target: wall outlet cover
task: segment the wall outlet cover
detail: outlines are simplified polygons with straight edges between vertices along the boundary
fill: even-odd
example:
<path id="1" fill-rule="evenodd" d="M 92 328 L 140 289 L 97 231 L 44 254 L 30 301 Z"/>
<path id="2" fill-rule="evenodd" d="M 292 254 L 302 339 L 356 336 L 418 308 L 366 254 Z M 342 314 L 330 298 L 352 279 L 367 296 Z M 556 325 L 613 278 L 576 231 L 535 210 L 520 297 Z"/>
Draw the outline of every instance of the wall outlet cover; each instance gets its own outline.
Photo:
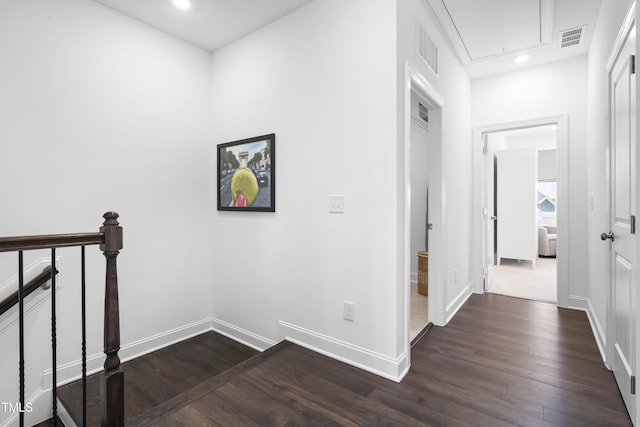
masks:
<path id="1" fill-rule="evenodd" d="M 329 213 L 344 213 L 344 196 L 342 195 L 329 195 Z"/>

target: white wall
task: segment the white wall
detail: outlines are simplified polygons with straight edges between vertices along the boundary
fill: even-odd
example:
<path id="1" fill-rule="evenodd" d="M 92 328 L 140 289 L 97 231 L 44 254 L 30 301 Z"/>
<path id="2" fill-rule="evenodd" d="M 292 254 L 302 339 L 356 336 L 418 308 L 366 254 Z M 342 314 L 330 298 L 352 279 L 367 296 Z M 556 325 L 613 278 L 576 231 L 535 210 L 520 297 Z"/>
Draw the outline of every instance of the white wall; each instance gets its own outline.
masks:
<path id="1" fill-rule="evenodd" d="M 209 158 L 213 167 L 215 144 L 272 132 L 276 134 L 276 213 L 218 212 L 213 215 L 213 311 L 219 328 L 260 348 L 285 337 L 396 379 L 400 374 L 402 356 L 395 345 L 397 332 L 396 293 L 396 171 L 395 2 L 388 0 L 325 0 L 312 3 L 213 54 L 213 137 Z M 328 214 L 328 195 L 344 194 L 346 211 L 342 214 Z M 355 321 L 343 320 L 343 301 L 355 302 Z"/>
<path id="2" fill-rule="evenodd" d="M 442 201 L 445 221 L 434 223 L 434 228 L 440 228 L 445 236 L 444 247 L 439 250 L 430 244 L 430 278 L 434 263 L 443 266 L 437 277 L 443 292 L 442 296 L 430 294 L 430 320 L 437 324 L 445 324 L 471 292 L 471 274 L 470 270 L 471 250 L 471 179 L 470 87 L 469 79 L 455 57 L 433 12 L 427 2 L 419 0 L 404 0 L 397 3 L 398 13 L 398 119 L 401 124 L 404 117 L 405 62 L 418 71 L 445 101 L 441 111 L 443 136 L 441 143 L 430 145 L 429 157 L 436 160 L 430 163 L 430 200 Z M 439 57 L 439 75 L 435 76 L 416 52 L 416 29 L 418 22 L 422 23 L 428 35 L 438 47 Z M 404 126 L 398 126 L 398 159 L 404 159 Z M 444 187 L 440 192 L 437 184 L 432 183 L 431 177 L 434 172 L 442 176 Z M 442 310 L 442 318 L 432 318 L 434 299 Z M 397 201 L 400 210 L 399 217 L 403 218 L 404 196 Z M 400 178 L 398 193 L 401 197 L 405 182 Z M 398 242 L 398 252 L 402 253 L 404 243 L 401 238 Z M 402 281 L 402 270 L 398 271 L 398 282 Z M 402 178 L 404 171 L 402 163 L 399 167 Z M 439 208 L 430 202 L 430 210 Z M 430 288 L 434 285 L 430 280 Z"/>
<path id="3" fill-rule="evenodd" d="M 600 240 L 600 234 L 608 230 L 606 214 L 607 194 L 607 150 L 608 130 L 606 121 L 608 98 L 608 77 L 606 67 L 616 37 L 632 1 L 603 0 L 589 53 L 587 142 L 588 143 L 586 168 L 589 172 L 586 177 L 587 181 L 587 220 L 586 243 L 588 247 L 586 269 L 588 276 L 587 288 L 591 318 L 595 326 L 595 333 L 600 345 L 604 345 L 607 328 L 607 279 L 605 270 L 609 247 Z"/>
<path id="4" fill-rule="evenodd" d="M 586 149 L 587 57 L 583 56 L 546 65 L 524 69 L 520 71 L 472 81 L 471 88 L 471 106 L 472 125 L 476 127 L 567 114 L 569 115 L 569 199 L 566 207 L 571 220 L 566 240 L 569 246 L 569 294 L 570 304 L 585 300 L 587 293 L 587 273 L 584 268 L 584 261 L 587 255 L 586 248 L 586 167 Z"/>
<path id="5" fill-rule="evenodd" d="M 199 328 L 199 322 L 211 320 L 212 250 L 210 240 L 213 185 L 209 171 L 213 164 L 210 158 L 210 54 L 87 0 L 23 0 L 0 3 L 0 118 L 0 193 L 4 204 L 0 214 L 0 236 L 12 235 L 98 231 L 103 211 L 117 210 L 124 228 L 124 247 L 119 258 L 122 347 L 123 358 L 173 338 L 169 332 L 184 328 L 180 337 Z M 75 362 L 80 358 L 78 250 L 61 250 L 63 267 L 58 314 L 59 364 Z M 89 355 L 102 354 L 102 314 L 104 278 L 104 261 L 97 248 L 89 248 Z M 48 332 L 47 309 L 30 316 L 27 340 L 46 346 L 27 358 L 27 372 L 31 377 L 27 398 L 41 386 L 43 370 L 50 366 L 45 358 Z M 12 351 L 0 356 L 0 378 L 14 380 L 0 380 L 0 401 L 17 401 L 17 360 Z M 15 256 L 0 257 L 0 284 L 17 274 Z M 0 334 L 0 349 L 17 349 L 15 327 Z M 43 255 L 28 254 L 27 266 Z M 64 369 L 64 375 L 80 375 L 78 367 L 71 373 Z M 99 367 L 101 360 L 94 360 L 90 366 Z M 33 325 L 36 318 L 42 321 L 40 328 Z M 0 413 L 0 424 L 9 415 Z"/>

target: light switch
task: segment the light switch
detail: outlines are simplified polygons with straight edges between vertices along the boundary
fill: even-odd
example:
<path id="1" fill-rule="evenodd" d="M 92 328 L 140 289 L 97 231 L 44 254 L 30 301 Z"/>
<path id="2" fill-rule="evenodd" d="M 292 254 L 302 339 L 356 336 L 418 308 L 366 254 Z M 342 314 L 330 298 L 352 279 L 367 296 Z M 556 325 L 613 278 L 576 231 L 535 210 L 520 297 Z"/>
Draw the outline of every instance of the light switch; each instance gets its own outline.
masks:
<path id="1" fill-rule="evenodd" d="M 344 196 L 342 195 L 330 195 L 329 198 L 329 213 L 344 213 Z"/>

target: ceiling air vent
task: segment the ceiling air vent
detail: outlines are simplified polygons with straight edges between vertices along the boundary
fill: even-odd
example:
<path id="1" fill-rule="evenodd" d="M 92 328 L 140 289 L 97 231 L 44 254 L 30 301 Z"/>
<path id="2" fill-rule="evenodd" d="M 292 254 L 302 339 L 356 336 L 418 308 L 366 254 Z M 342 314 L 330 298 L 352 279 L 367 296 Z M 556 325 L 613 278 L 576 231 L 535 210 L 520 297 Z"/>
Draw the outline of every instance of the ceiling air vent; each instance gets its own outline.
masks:
<path id="1" fill-rule="evenodd" d="M 429 37 L 423 25 L 420 22 L 417 26 L 417 54 L 423 59 L 434 74 L 438 75 L 438 48 Z"/>
<path id="2" fill-rule="evenodd" d="M 581 27 L 575 28 L 563 31 L 560 32 L 560 47 L 562 48 L 579 45 L 582 41 L 586 31 L 586 25 Z"/>

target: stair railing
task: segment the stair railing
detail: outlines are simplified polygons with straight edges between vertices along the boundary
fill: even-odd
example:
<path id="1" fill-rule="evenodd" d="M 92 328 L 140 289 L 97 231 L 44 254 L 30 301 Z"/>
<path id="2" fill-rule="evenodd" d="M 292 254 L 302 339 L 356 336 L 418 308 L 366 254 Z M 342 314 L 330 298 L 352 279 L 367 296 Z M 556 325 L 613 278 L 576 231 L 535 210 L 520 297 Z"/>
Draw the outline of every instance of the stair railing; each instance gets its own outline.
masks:
<path id="1" fill-rule="evenodd" d="M 52 266 L 50 265 L 43 269 L 43 271 L 37 275 L 27 283 L 24 286 L 23 298 L 25 298 L 35 291 L 39 288 L 46 290 L 51 287 L 46 285 L 51 279 L 51 274 L 57 274 L 58 270 L 53 267 L 54 271 L 52 271 Z M 16 291 L 0 302 L 0 316 L 7 312 L 14 306 L 19 303 L 19 292 Z"/>
<path id="2" fill-rule="evenodd" d="M 86 308 L 85 247 L 98 244 L 106 259 L 104 330 L 104 352 L 106 357 L 100 383 L 101 397 L 101 426 L 106 427 L 124 427 L 124 374 L 121 368 L 118 354 L 120 341 L 118 288 L 116 258 L 123 246 L 122 229 L 117 220 L 119 216 L 116 212 L 108 212 L 103 215 L 104 222 L 97 233 L 66 234 L 10 237 L 0 238 L 0 252 L 18 252 L 18 290 L 17 294 L 19 339 L 19 382 L 20 426 L 24 427 L 25 389 L 24 307 L 24 299 L 28 293 L 24 281 L 23 252 L 28 250 L 51 249 L 51 263 L 53 267 L 50 271 L 51 289 L 51 330 L 52 352 L 52 402 L 53 426 L 57 424 L 57 342 L 56 319 L 56 287 L 55 282 L 57 271 L 55 267 L 56 249 L 64 247 L 81 247 L 81 275 L 82 345 L 83 425 L 87 425 L 86 416 Z M 6 300 L 1 304 L 8 305 Z"/>

